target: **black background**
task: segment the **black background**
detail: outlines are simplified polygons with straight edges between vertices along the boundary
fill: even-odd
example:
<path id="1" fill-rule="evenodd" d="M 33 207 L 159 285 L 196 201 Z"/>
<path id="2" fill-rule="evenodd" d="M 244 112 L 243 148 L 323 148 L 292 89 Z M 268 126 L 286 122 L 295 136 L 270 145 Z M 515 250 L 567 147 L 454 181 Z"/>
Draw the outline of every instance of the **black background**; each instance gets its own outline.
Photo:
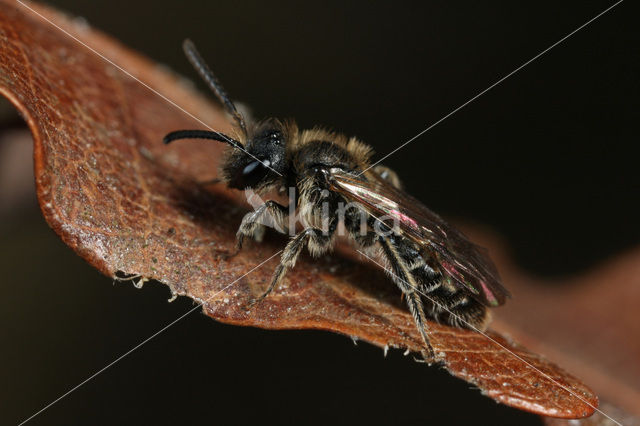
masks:
<path id="1" fill-rule="evenodd" d="M 420 6 L 387 2 L 313 3 L 130 1 L 57 1 L 48 2 L 81 17 L 129 46 L 195 80 L 179 46 L 185 36 L 194 40 L 232 96 L 250 106 L 256 116 L 295 117 L 301 126 L 324 125 L 361 138 L 385 155 L 610 6 L 614 2 L 429 2 Z M 385 164 L 398 171 L 408 190 L 441 214 L 486 224 L 505 237 L 517 261 L 532 274 L 553 277 L 572 275 L 637 244 L 640 238 L 638 195 L 640 187 L 636 149 L 639 112 L 640 36 L 631 3 L 626 1 L 385 160 Z M 393 350 L 385 360 L 380 349 L 328 333 L 305 331 L 277 332 L 221 325 L 195 312 L 36 417 L 28 424 L 366 424 L 539 424 L 537 417 L 498 405 L 438 368 L 426 368 Z M 168 289 L 152 282 L 139 292 L 129 284 L 112 284 L 71 252 L 48 229 L 35 208 L 15 213 L 0 226 L 3 279 L 0 380 L 4 384 L 0 422 L 7 424 L 23 420 L 191 308 L 186 298 L 167 305 Z"/>

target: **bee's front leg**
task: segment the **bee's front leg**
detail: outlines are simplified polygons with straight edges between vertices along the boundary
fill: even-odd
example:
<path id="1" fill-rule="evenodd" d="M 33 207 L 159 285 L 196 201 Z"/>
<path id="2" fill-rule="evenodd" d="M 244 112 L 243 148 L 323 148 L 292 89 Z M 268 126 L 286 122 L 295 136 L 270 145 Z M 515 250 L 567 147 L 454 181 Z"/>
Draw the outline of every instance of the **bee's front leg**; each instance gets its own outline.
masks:
<path id="1" fill-rule="evenodd" d="M 245 215 L 236 234 L 236 253 L 242 248 L 243 240 L 246 237 L 259 241 L 261 241 L 266 226 L 271 226 L 284 233 L 288 228 L 287 224 L 290 210 L 286 207 L 270 199 L 255 210 Z"/>

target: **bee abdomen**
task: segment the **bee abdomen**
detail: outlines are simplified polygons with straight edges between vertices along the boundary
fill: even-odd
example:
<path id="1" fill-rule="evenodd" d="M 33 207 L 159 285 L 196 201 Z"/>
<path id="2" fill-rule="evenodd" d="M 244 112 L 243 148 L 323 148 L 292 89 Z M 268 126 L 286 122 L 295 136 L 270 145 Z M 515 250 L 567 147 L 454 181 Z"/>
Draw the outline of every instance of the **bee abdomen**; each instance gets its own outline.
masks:
<path id="1" fill-rule="evenodd" d="M 470 293 L 443 278 L 443 273 L 436 269 L 437 268 L 416 245 L 403 238 L 393 238 L 392 243 L 396 251 L 411 276 L 423 303 L 425 313 L 437 321 L 459 327 L 480 330 L 484 330 L 489 322 L 489 312 L 485 306 L 472 297 Z"/>
<path id="2" fill-rule="evenodd" d="M 442 282 L 441 275 L 428 265 L 421 256 L 419 259 L 411 263 L 409 268 L 411 273 L 414 277 L 419 285 L 419 289 L 421 293 L 431 293 L 440 288 Z"/>
<path id="3" fill-rule="evenodd" d="M 458 327 L 483 330 L 485 329 L 489 319 L 488 309 L 483 305 L 464 291 L 456 288 L 449 288 L 444 285 L 442 285 L 430 293 L 423 295 L 425 300 L 425 305 L 430 306 L 433 317 L 440 322 L 447 323 Z"/>
<path id="4" fill-rule="evenodd" d="M 459 327 L 484 330 L 488 321 L 488 311 L 486 307 L 472 297 L 463 290 L 453 286 L 444 284 L 442 274 L 434 270 L 421 257 L 421 261 L 413 261 L 410 265 L 411 273 L 420 287 L 420 292 L 427 312 L 438 322 L 447 323 Z"/>

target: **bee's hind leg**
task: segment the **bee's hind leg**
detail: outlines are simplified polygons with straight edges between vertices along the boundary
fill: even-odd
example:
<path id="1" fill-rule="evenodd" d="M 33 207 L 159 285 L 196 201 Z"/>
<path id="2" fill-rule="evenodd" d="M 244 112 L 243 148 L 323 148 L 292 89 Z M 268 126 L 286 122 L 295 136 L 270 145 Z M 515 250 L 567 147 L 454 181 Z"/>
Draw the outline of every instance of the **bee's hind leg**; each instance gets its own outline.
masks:
<path id="1" fill-rule="evenodd" d="M 279 284 L 287 273 L 287 271 L 295 266 L 297 259 L 306 244 L 311 254 L 316 257 L 326 252 L 332 248 L 333 242 L 333 236 L 336 226 L 332 224 L 328 233 L 323 233 L 322 229 L 308 228 L 302 231 L 289 241 L 282 253 L 280 263 L 274 273 L 271 283 L 265 292 L 260 296 L 251 302 L 251 306 L 257 304 L 269 295 Z"/>
<path id="2" fill-rule="evenodd" d="M 411 271 L 410 267 L 400 254 L 397 246 L 394 242 L 393 237 L 383 237 L 381 236 L 378 241 L 388 262 L 387 272 L 406 297 L 407 304 L 412 315 L 417 328 L 420 333 L 426 348 L 426 354 L 423 350 L 423 358 L 429 363 L 435 361 L 435 353 L 430 341 L 428 334 L 428 328 L 423 303 L 420 297 L 420 288 Z"/>

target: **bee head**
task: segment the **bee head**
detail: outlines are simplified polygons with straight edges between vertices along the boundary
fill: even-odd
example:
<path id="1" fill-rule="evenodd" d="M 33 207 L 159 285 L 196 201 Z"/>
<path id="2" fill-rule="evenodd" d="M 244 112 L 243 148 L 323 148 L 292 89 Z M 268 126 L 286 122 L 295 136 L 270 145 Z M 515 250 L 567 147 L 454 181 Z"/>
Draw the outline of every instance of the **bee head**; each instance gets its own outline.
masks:
<path id="1" fill-rule="evenodd" d="M 222 166 L 222 175 L 230 188 L 243 189 L 249 188 L 256 189 L 265 188 L 279 181 L 284 177 L 286 169 L 286 154 L 285 149 L 287 137 L 287 131 L 281 123 L 275 120 L 269 120 L 258 125 L 247 139 L 246 145 L 241 148 L 230 148 Z"/>
<path id="2" fill-rule="evenodd" d="M 183 48 L 188 59 L 200 75 L 220 101 L 231 118 L 240 140 L 237 140 L 215 130 L 181 130 L 172 132 L 166 135 L 164 139 L 165 144 L 182 139 L 207 139 L 225 143 L 230 146 L 227 151 L 221 167 L 222 176 L 227 183 L 229 187 L 239 189 L 264 189 L 284 179 L 286 168 L 286 156 L 285 147 L 288 134 L 294 135 L 298 132 L 294 124 L 286 125 L 279 121 L 273 119 L 267 120 L 254 126 L 247 126 L 244 117 L 231 100 L 216 77 L 202 58 L 191 41 L 185 40 Z"/>

